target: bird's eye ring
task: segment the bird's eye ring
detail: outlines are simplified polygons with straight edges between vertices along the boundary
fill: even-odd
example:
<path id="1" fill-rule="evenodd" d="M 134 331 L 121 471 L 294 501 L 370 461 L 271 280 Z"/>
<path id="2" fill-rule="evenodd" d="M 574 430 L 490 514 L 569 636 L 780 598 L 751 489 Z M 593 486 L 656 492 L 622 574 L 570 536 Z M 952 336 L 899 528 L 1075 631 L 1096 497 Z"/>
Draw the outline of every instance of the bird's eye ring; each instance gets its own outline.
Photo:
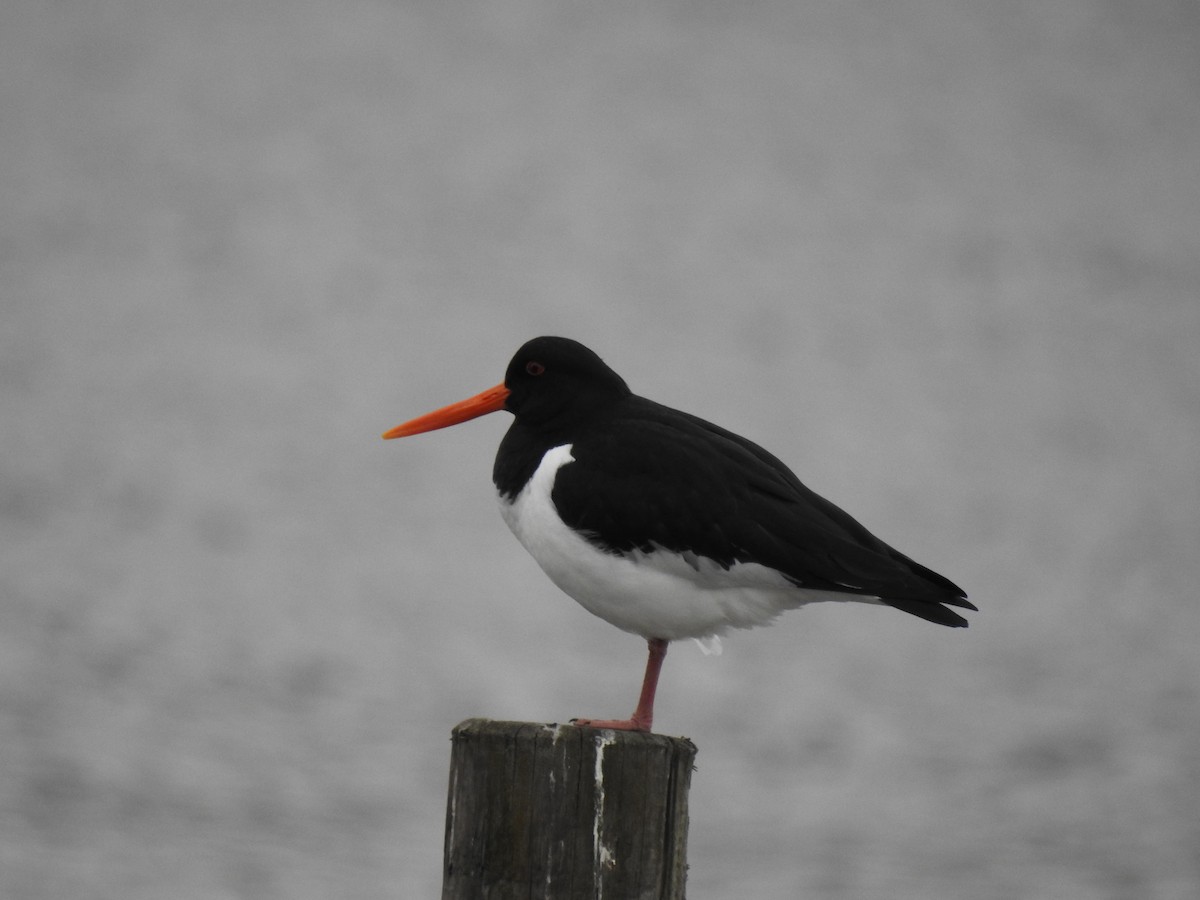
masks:
<path id="1" fill-rule="evenodd" d="M 545 365 L 537 361 L 531 360 L 526 363 L 525 368 L 526 373 L 535 377 L 540 376 L 544 373 L 546 369 Z"/>

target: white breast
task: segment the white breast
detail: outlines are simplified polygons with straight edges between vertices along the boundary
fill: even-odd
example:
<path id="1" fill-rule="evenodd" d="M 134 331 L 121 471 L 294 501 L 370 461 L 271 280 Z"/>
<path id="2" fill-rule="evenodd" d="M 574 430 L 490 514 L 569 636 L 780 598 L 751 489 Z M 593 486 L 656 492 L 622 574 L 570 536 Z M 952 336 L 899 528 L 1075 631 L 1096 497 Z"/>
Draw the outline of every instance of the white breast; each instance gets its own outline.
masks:
<path id="1" fill-rule="evenodd" d="M 769 623 L 784 610 L 820 600 L 866 599 L 838 593 L 800 589 L 772 569 L 753 563 L 736 563 L 727 570 L 709 558 L 663 550 L 605 553 L 567 526 L 560 518 L 550 495 L 559 469 L 573 462 L 570 443 L 547 450 L 529 482 L 511 502 L 501 496 L 501 511 L 507 525 L 553 582 L 590 612 L 621 629 L 649 639 L 707 638 L 733 628 L 746 628 Z"/>

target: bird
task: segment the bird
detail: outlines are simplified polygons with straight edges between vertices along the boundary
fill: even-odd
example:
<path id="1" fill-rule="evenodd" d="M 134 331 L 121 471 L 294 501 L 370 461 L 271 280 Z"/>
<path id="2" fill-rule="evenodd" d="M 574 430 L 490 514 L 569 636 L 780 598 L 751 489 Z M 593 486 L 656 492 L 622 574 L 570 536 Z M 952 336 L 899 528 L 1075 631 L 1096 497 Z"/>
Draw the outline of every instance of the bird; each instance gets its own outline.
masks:
<path id="1" fill-rule="evenodd" d="M 386 430 L 383 439 L 414 436 L 503 410 L 514 415 L 494 460 L 493 479 L 504 521 L 554 584 L 594 615 L 647 641 L 648 657 L 636 709 L 628 719 L 572 719 L 578 726 L 647 732 L 652 730 L 656 689 L 669 642 L 690 638 L 713 642 L 729 630 L 768 625 L 783 611 L 819 601 L 857 601 L 891 607 L 940 625 L 965 628 L 967 620 L 951 608 L 978 611 L 959 586 L 887 545 L 845 512 L 804 485 L 782 461 L 748 439 L 697 417 L 640 396 L 592 350 L 570 338 L 543 336 L 527 341 L 513 356 L 499 385 Z"/>

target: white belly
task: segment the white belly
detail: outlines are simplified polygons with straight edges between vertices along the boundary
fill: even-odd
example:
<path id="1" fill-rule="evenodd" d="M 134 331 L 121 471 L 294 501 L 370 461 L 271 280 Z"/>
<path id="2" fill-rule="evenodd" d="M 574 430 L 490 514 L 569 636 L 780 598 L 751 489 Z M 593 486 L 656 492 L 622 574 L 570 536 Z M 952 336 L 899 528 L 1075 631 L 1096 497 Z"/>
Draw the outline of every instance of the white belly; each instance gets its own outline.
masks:
<path id="1" fill-rule="evenodd" d="M 501 512 L 510 529 L 555 584 L 592 613 L 619 628 L 649 639 L 703 638 L 723 633 L 730 628 L 746 628 L 769 623 L 782 611 L 820 600 L 870 599 L 843 594 L 798 588 L 772 569 L 753 563 L 736 563 L 727 570 L 709 558 L 663 550 L 617 554 L 603 552 L 564 524 L 551 500 L 551 491 L 558 469 L 573 462 L 570 443 L 548 450 L 529 482 L 511 503 L 501 497 Z"/>

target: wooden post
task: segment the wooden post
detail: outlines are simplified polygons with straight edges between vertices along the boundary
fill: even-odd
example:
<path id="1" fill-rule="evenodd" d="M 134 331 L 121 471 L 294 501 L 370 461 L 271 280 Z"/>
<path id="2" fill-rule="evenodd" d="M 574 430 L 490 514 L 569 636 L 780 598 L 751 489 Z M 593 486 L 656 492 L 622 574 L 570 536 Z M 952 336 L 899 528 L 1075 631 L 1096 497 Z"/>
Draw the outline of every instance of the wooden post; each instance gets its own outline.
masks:
<path id="1" fill-rule="evenodd" d="M 443 900 L 506 900 L 510 898 L 683 900 L 686 873 L 687 797 L 696 748 L 687 738 L 571 726 L 469 719 L 454 728 L 445 839 Z"/>

